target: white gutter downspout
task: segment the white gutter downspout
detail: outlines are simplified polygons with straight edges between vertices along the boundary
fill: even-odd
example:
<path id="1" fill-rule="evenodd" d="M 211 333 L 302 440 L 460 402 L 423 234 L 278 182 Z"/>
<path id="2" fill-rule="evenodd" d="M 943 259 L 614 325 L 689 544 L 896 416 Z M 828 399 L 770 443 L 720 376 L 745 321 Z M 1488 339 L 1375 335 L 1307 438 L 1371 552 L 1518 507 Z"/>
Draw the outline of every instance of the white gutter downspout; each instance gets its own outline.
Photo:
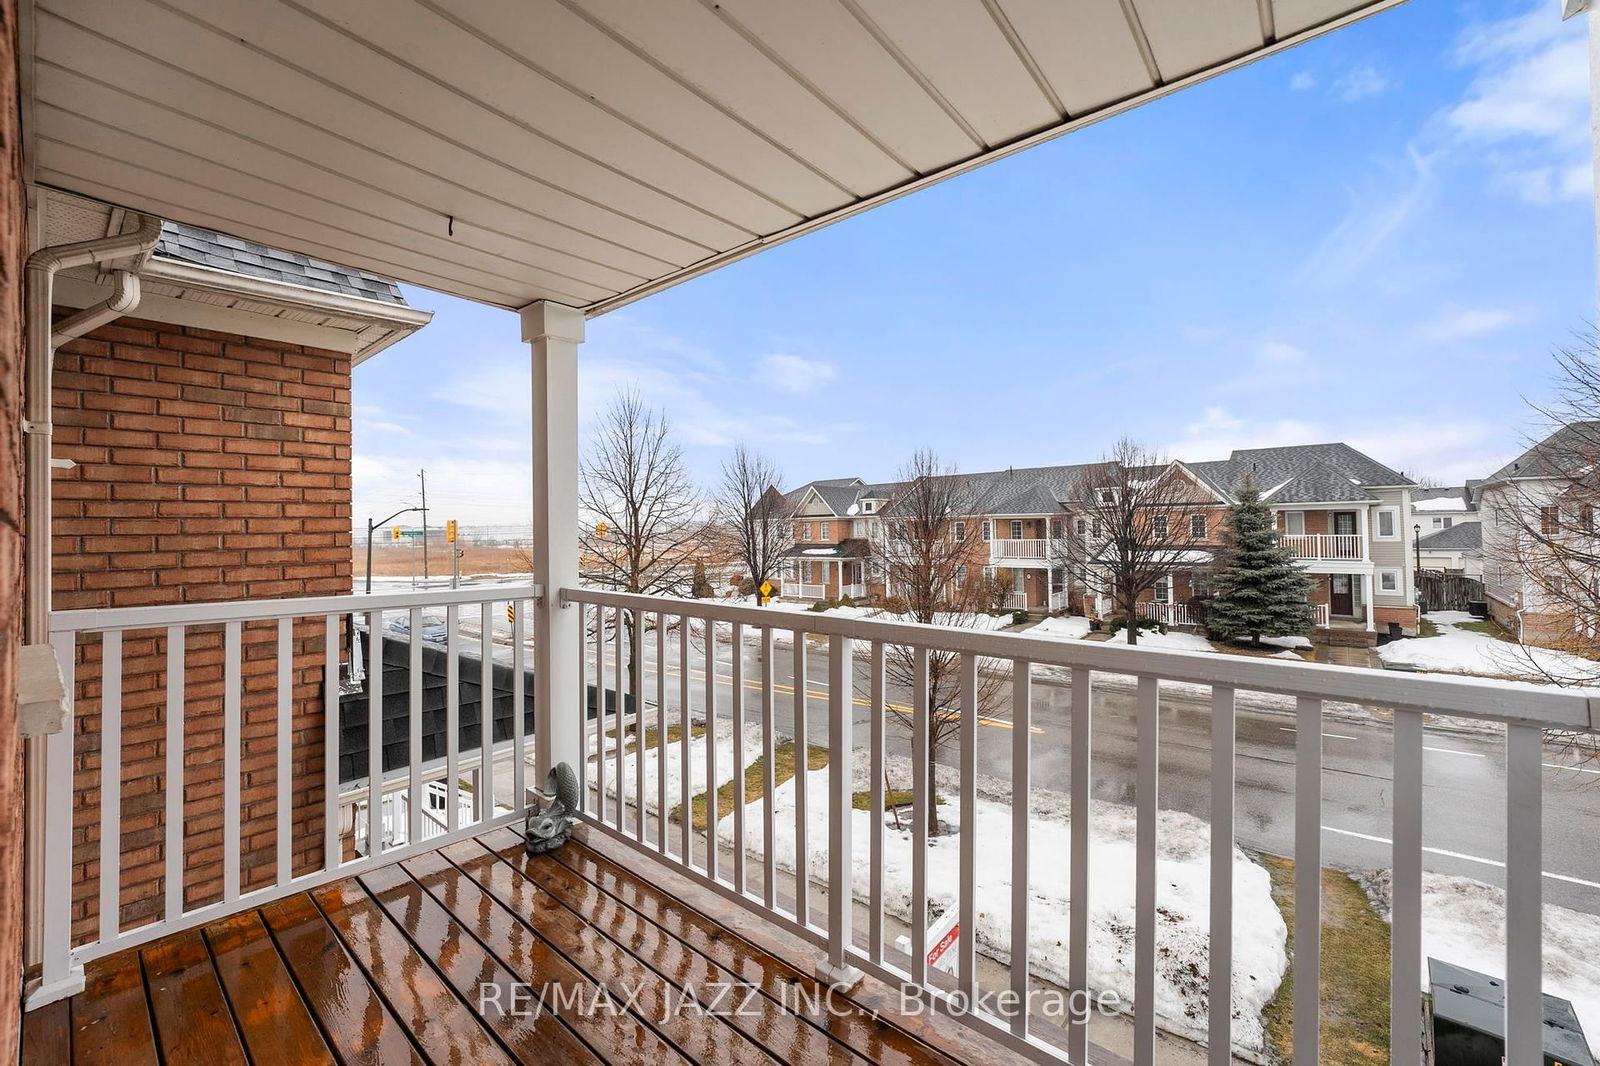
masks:
<path id="1" fill-rule="evenodd" d="M 38 249 L 25 262 L 24 299 L 26 398 L 23 428 L 26 436 L 25 479 L 25 590 L 24 644 L 48 644 L 53 565 L 51 498 L 53 419 L 52 379 L 56 347 L 136 308 L 141 297 L 138 276 L 129 270 L 114 271 L 114 293 L 107 299 L 74 314 L 52 329 L 53 279 L 63 269 L 133 257 L 143 258 L 153 251 L 160 238 L 162 221 L 144 214 L 133 232 Z M 44 737 L 25 734 L 25 798 L 26 908 L 24 965 L 42 961 L 42 910 L 45 746 Z"/>

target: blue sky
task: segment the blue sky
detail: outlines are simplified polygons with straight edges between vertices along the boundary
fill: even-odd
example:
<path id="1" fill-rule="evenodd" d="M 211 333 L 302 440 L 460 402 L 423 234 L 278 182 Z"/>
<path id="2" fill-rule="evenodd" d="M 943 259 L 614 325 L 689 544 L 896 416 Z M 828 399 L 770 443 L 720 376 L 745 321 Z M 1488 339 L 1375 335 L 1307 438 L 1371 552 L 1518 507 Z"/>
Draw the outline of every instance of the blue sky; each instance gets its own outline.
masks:
<path id="1" fill-rule="evenodd" d="M 1394 11 L 781 246 L 589 322 L 579 402 L 587 418 L 632 384 L 673 419 L 693 471 L 708 484 L 736 440 L 775 457 L 790 484 L 833 475 L 888 479 L 920 445 L 965 471 L 1091 460 L 1124 434 L 1177 459 L 1218 459 L 1235 447 L 1345 439 L 1394 467 L 1448 481 L 1485 474 L 1518 450 L 1533 424 L 1523 399 L 1548 392 L 1551 352 L 1596 318 L 1595 233 L 1583 19 L 1561 24 L 1556 2 L 1416 0 Z M 356 519 L 387 513 L 415 496 L 417 468 L 427 467 L 434 514 L 481 524 L 528 519 L 529 361 L 515 315 L 409 287 L 409 302 L 437 313 L 432 325 L 355 371 Z"/>

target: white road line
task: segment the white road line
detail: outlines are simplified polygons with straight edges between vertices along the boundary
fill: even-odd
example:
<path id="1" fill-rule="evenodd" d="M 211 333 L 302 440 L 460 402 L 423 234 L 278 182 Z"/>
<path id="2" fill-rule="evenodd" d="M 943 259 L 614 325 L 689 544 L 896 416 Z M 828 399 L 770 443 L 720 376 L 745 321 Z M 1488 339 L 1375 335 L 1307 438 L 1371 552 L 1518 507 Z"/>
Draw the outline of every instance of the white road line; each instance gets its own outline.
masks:
<path id="1" fill-rule="evenodd" d="M 1424 750 L 1467 757 L 1482 758 L 1486 758 L 1487 754 L 1481 753 L 1464 751 L 1456 749 L 1437 747 L 1424 745 Z"/>
<path id="2" fill-rule="evenodd" d="M 1581 767 L 1565 764 L 1543 763 L 1543 767 L 1550 768 L 1568 770 L 1584 773 L 1593 774 L 1600 774 L 1600 768 Z"/>
<path id="3" fill-rule="evenodd" d="M 1437 855 L 1504 869 L 1505 862 L 1489 859 L 1449 850 L 1430 847 L 1423 847 L 1422 851 Z M 1325 825 L 1322 830 L 1381 844 L 1392 846 L 1392 840 L 1378 836 Z M 1600 889 L 1600 883 L 1566 875 L 1543 871 L 1544 877 L 1589 888 Z"/>
<path id="4" fill-rule="evenodd" d="M 1352 736 L 1323 732 L 1322 736 L 1326 738 L 1354 741 L 1358 740 L 1359 738 Z M 1278 730 L 1288 732 L 1295 732 L 1295 727 L 1290 727 L 1280 726 Z"/>

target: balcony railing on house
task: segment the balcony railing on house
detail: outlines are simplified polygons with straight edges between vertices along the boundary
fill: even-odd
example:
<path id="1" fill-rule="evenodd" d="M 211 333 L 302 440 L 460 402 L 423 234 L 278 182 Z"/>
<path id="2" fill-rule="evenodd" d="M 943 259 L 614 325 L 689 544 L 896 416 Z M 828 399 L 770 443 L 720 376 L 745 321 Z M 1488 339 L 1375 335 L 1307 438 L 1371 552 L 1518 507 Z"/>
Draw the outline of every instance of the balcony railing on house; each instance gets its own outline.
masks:
<path id="1" fill-rule="evenodd" d="M 1047 560 L 1050 556 L 1049 546 L 1051 542 L 1046 539 L 994 539 L 990 541 L 990 554 L 991 562 L 1006 560 Z"/>
<path id="2" fill-rule="evenodd" d="M 814 600 L 821 600 L 827 596 L 827 586 L 822 584 L 802 583 L 795 584 L 796 596 L 801 599 Z"/>
<path id="3" fill-rule="evenodd" d="M 1279 539 L 1298 559 L 1324 561 L 1363 561 L 1368 558 L 1364 537 L 1359 534 L 1285 534 Z"/>
<path id="4" fill-rule="evenodd" d="M 1294 1062 L 1318 1063 L 1324 713 L 1330 701 L 1393 711 L 1391 1049 L 1394 1062 L 1421 1062 L 1424 715 L 1452 715 L 1505 726 L 1507 1057 L 1517 1063 L 1541 1057 L 1542 731 L 1600 727 L 1586 695 L 1532 686 L 1140 648 L 571 588 L 559 589 L 557 624 L 574 627 L 576 661 L 558 664 L 525 640 L 523 621 L 537 586 L 431 593 L 56 613 L 51 623 L 62 662 L 98 666 L 98 697 L 85 694 L 74 729 L 50 739 L 47 832 L 72 840 L 75 796 L 86 773 L 96 780 L 98 840 L 50 851 L 45 877 L 46 980 L 65 981 L 72 965 L 513 822 L 523 815 L 530 736 L 521 714 L 523 665 L 574 681 L 572 698 L 535 713 L 580 717 L 581 749 L 566 753 L 582 776 L 583 816 L 597 832 L 667 863 L 730 903 L 814 946 L 825 972 L 847 981 L 853 968 L 912 988 L 950 1014 L 980 990 L 978 953 L 993 957 L 1022 1003 L 1039 980 L 1089 991 L 1091 913 L 1107 882 L 1095 866 L 1095 717 L 1109 674 L 1131 679 L 1136 738 L 1131 1009 L 1135 1062 L 1157 1062 L 1157 971 L 1163 927 L 1157 852 L 1163 754 L 1159 710 L 1166 686 L 1201 686 L 1211 702 L 1209 1002 L 1232 1003 L 1237 709 L 1240 693 L 1286 696 L 1294 730 Z M 156 810 L 164 810 L 165 906 L 153 922 L 123 923 L 120 870 L 135 812 L 122 793 L 124 747 L 137 743 L 121 721 L 125 652 L 154 637 L 149 654 L 165 661 L 166 754 Z M 1039 872 L 1030 807 L 1036 751 L 1034 686 L 1060 683 L 1069 695 L 1069 914 L 1048 920 L 1030 890 Z M 366 641 L 364 772 L 350 782 L 339 772 L 342 636 L 362 614 L 369 634 L 383 634 L 385 617 L 405 611 L 410 634 L 425 634 L 424 609 L 444 612 L 448 678 L 442 761 L 427 757 L 423 640 Z M 220 762 L 220 889 L 215 899 L 186 901 L 185 774 Z M 496 659 L 511 663 L 512 734 L 503 743 L 491 724 L 466 751 L 457 743 L 460 636 L 475 621 L 480 694 L 493 692 Z M 1074 1012 L 1060 1029 L 1019 1011 L 1002 1018 L 981 1006 L 963 1017 L 992 1038 L 1040 1061 L 1088 1062 L 1088 1017 Z M 1003 719 L 1010 793 L 1007 851 L 977 837 L 979 725 Z M 186 691 L 185 643 L 220 627 L 224 651 L 219 732 L 184 734 L 211 694 Z M 949 876 L 936 875 L 929 848 L 934 793 L 928 756 L 934 719 L 959 724 L 942 820 L 954 824 Z M 885 773 L 894 711 L 908 723 L 911 774 L 909 831 L 889 830 Z M 822 788 L 802 772 L 779 789 L 775 774 L 781 738 L 804 738 L 825 757 Z M 296 680 L 306 668 L 318 675 L 326 728 L 300 737 L 292 731 Z M 950 978 L 928 963 L 933 906 L 953 908 L 961 930 Z M 443 832 L 423 829 L 424 804 L 386 806 L 380 798 L 394 786 L 426 799 L 444 782 Z M 1232 1010 L 1209 1012 L 1211 1063 L 1230 1062 Z M 1011 922 L 1002 932 L 978 922 L 991 892 L 1007 893 Z M 1063 973 L 1038 972 L 1040 944 L 1065 943 Z M 933 674 L 956 680 L 951 700 L 928 706 Z M 403 844 L 384 832 L 384 812 L 410 820 Z M 474 771 L 475 806 L 459 804 L 462 774 Z M 366 820 L 366 854 L 356 852 L 351 817 Z M 387 697 L 403 649 L 408 683 Z M 761 778 L 760 797 L 747 804 L 747 771 Z M 909 952 L 894 948 L 896 923 L 908 927 Z M 89 907 L 75 930 L 74 894 Z M 260 637 L 274 653 L 248 657 Z"/>
<path id="5" fill-rule="evenodd" d="M 1323 628 L 1327 628 L 1330 624 L 1330 606 L 1326 603 L 1312 603 L 1314 623 L 1316 627 Z"/>
<path id="6" fill-rule="evenodd" d="M 1143 601 L 1138 604 L 1139 615 L 1169 626 L 1186 626 L 1191 624 L 1187 604 L 1153 601 Z"/>
<path id="7" fill-rule="evenodd" d="M 1014 610 L 1025 610 L 1029 607 L 1027 594 L 1023 591 L 1014 591 L 1007 594 L 1005 603 L 1007 609 Z"/>

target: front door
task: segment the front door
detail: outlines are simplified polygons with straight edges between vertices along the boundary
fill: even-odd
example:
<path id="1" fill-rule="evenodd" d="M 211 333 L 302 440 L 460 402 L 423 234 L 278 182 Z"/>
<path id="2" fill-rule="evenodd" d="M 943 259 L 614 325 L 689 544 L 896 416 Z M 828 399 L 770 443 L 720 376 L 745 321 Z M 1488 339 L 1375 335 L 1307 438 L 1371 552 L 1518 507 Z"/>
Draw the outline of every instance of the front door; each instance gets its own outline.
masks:
<path id="1" fill-rule="evenodd" d="M 1336 616 L 1354 616 L 1354 604 L 1351 575 L 1330 574 L 1330 614 Z"/>

